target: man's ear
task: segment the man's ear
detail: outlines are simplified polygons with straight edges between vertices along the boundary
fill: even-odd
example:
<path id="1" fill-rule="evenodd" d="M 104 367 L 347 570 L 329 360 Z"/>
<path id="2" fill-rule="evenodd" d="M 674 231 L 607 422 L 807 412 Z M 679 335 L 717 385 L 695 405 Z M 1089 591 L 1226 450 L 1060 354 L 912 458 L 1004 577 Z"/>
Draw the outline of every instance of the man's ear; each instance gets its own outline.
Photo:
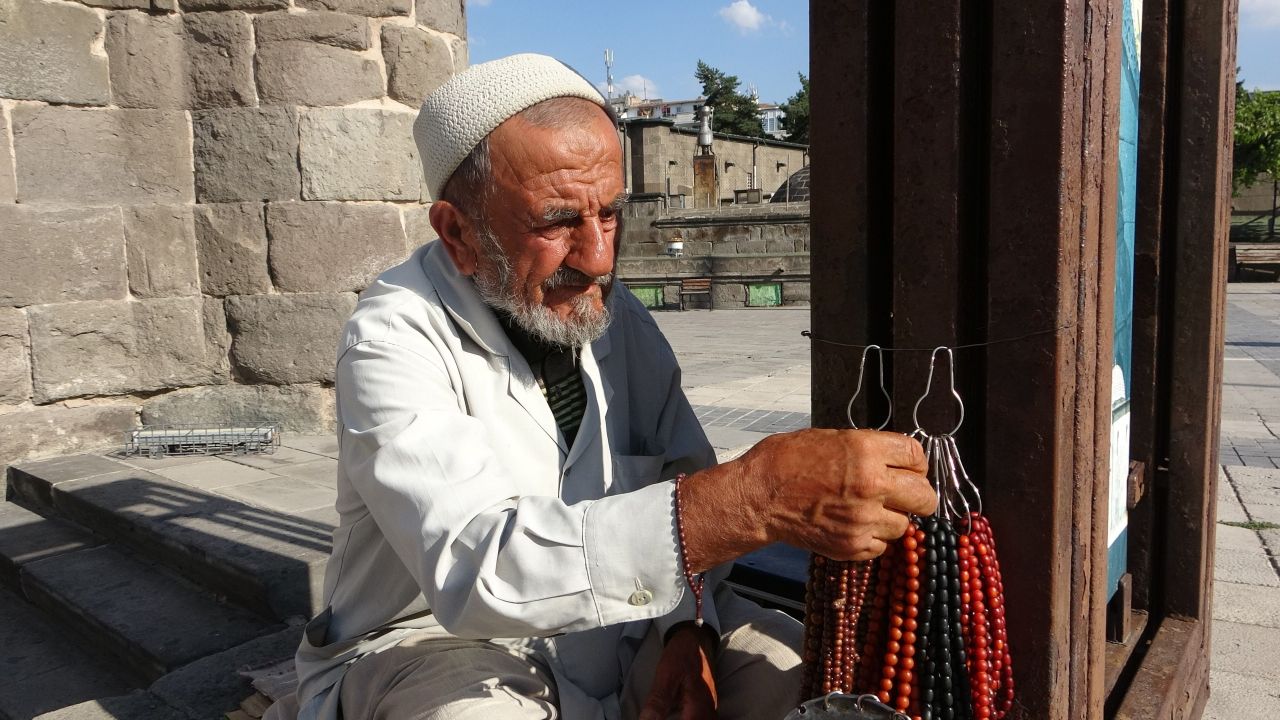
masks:
<path id="1" fill-rule="evenodd" d="M 429 210 L 429 219 L 431 224 L 459 272 L 465 276 L 473 275 L 477 269 L 477 250 L 471 243 L 476 240 L 470 220 L 460 209 L 449 202 L 441 200 L 433 203 Z"/>

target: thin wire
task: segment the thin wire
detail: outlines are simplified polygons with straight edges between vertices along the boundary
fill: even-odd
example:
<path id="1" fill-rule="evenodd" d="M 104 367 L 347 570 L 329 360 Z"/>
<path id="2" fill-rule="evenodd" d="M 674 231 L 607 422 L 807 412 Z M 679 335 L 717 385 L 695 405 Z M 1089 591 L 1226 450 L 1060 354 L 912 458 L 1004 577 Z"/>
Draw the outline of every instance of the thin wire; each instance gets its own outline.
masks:
<path id="1" fill-rule="evenodd" d="M 1021 335 L 982 342 L 965 344 L 953 346 L 941 346 L 952 350 L 970 349 L 1015 342 L 1043 335 L 1052 335 L 1075 327 L 1073 322 L 1055 328 L 1032 332 Z M 808 338 L 812 341 L 836 346 L 854 349 L 865 349 L 872 346 L 847 343 L 828 339 L 814 335 L 811 330 L 802 330 L 801 335 Z M 935 352 L 940 346 L 918 347 L 892 347 L 880 345 L 874 345 L 884 352 Z"/>

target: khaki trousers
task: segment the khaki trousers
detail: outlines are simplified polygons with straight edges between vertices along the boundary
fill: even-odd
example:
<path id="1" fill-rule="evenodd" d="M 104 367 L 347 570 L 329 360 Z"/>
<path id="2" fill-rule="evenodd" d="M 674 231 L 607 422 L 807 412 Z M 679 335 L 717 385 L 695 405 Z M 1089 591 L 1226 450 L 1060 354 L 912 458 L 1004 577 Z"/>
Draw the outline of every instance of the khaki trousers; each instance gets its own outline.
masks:
<path id="1" fill-rule="evenodd" d="M 345 720 L 559 720 L 557 687 L 548 670 L 537 660 L 486 642 L 412 636 L 391 649 L 359 659 L 346 674 L 340 691 Z M 730 592 L 717 592 L 717 612 L 722 625 L 722 640 L 714 662 L 722 720 L 779 720 L 797 704 L 801 670 L 799 653 L 802 639 L 802 625 L 783 613 L 765 609 Z M 635 719 L 646 699 L 663 645 L 655 630 L 644 641 L 619 697 L 623 720 Z"/>

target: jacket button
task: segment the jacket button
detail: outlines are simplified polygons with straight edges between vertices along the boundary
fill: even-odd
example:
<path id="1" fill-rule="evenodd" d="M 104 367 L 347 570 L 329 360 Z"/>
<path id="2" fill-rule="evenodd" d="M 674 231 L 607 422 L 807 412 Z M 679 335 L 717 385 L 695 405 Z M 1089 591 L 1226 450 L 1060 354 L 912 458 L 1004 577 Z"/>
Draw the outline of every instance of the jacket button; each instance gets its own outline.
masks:
<path id="1" fill-rule="evenodd" d="M 653 593 L 645 589 L 639 589 L 632 593 L 628 600 L 629 604 L 636 606 L 644 606 L 653 601 Z"/>

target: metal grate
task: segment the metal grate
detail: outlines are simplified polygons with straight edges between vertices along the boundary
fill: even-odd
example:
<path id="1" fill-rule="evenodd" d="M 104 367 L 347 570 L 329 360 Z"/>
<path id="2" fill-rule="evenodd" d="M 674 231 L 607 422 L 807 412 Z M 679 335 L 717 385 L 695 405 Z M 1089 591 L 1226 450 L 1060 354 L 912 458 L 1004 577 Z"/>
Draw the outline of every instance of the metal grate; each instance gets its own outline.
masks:
<path id="1" fill-rule="evenodd" d="M 263 453 L 273 453 L 280 443 L 281 428 L 278 423 L 258 422 L 247 422 L 227 425 L 191 424 L 146 425 L 127 433 L 123 454 L 128 455 L 144 455 L 150 457 Z"/>

